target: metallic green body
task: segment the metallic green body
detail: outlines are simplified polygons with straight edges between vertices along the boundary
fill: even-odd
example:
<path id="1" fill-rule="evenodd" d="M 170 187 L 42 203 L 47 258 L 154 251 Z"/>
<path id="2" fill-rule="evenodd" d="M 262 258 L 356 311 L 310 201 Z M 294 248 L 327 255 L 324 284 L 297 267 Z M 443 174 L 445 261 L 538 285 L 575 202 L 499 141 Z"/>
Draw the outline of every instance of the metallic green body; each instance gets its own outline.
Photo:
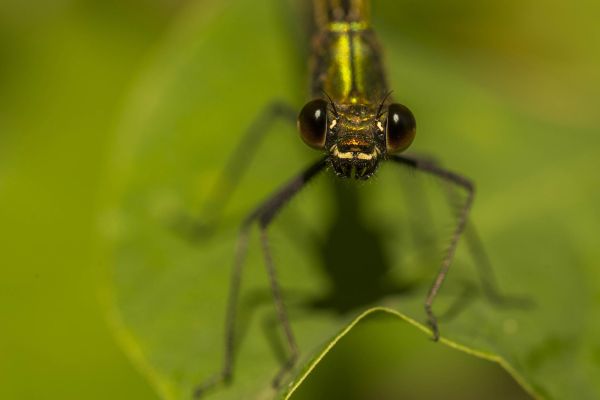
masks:
<path id="1" fill-rule="evenodd" d="M 320 97 L 325 91 L 336 104 L 378 104 L 388 91 L 381 58 L 381 52 L 375 34 L 370 26 L 369 15 L 369 2 L 365 0 L 314 0 L 315 25 L 316 29 L 313 35 L 311 67 L 312 84 L 311 88 L 313 97 Z"/>

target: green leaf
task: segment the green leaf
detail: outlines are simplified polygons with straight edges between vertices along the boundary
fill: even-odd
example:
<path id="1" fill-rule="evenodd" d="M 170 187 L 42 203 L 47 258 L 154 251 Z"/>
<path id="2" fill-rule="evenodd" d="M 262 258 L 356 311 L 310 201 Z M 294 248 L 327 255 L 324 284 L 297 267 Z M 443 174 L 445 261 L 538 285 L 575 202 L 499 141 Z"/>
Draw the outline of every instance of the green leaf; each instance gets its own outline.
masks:
<path id="1" fill-rule="evenodd" d="M 188 399 L 196 385 L 216 374 L 222 366 L 225 303 L 239 222 L 254 206 L 318 156 L 301 143 L 293 127 L 275 123 L 236 192 L 215 235 L 194 243 L 172 228 L 181 215 L 197 216 L 242 132 L 272 99 L 283 99 L 299 109 L 305 98 L 299 63 L 306 63 L 294 35 L 295 23 L 279 1 L 239 1 L 197 4 L 184 12 L 137 82 L 124 112 L 111 172 L 110 205 L 102 221 L 111 246 L 106 302 L 109 318 L 123 347 L 164 399 Z M 473 218 L 489 250 L 502 288 L 510 294 L 526 296 L 537 303 L 534 309 L 499 308 L 478 297 L 458 317 L 441 323 L 442 344 L 500 364 L 536 398 L 600 398 L 600 346 L 600 297 L 596 239 L 600 226 L 596 211 L 599 198 L 596 120 L 579 107 L 581 95 L 599 92 L 580 76 L 579 86 L 555 86 L 562 108 L 537 93 L 527 72 L 512 79 L 509 60 L 532 61 L 522 54 L 498 45 L 495 53 L 475 50 L 495 41 L 498 27 L 493 25 L 467 47 L 451 26 L 439 25 L 444 43 L 427 34 L 427 24 L 403 24 L 406 14 L 394 12 L 392 2 L 374 6 L 376 26 L 380 31 L 396 99 L 411 106 L 420 124 L 414 151 L 436 154 L 445 164 L 472 177 L 479 187 Z M 417 321 L 425 319 L 422 304 L 428 285 L 437 270 L 445 229 L 454 222 L 435 184 L 417 181 L 388 164 L 370 183 L 353 187 L 337 183 L 328 174 L 315 180 L 281 213 L 271 230 L 271 245 L 302 357 L 279 396 L 287 399 L 337 341 L 368 313 L 388 312 L 429 335 Z M 210 399 L 269 398 L 277 396 L 269 384 L 284 359 L 285 349 L 277 324 L 258 243 L 253 235 L 244 273 L 234 383 L 214 390 Z M 476 271 L 462 245 L 435 308 L 440 313 L 454 303 L 464 288 L 479 285 Z M 420 223 L 420 213 L 408 207 L 417 184 L 431 199 L 435 227 L 421 227 L 440 240 L 419 246 L 411 241 L 409 226 Z M 551 73 L 544 69 L 537 76 L 545 90 L 552 86 Z M 479 10 L 476 6 L 463 22 L 475 27 Z M 420 15 L 414 5 L 408 11 Z"/>

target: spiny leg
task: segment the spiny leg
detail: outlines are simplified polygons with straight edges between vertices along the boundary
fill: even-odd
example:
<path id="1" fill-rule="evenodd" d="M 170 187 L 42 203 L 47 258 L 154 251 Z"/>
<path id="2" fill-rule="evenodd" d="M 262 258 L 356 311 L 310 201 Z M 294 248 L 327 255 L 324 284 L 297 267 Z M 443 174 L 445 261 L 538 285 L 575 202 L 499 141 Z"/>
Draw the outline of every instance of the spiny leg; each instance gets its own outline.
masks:
<path id="1" fill-rule="evenodd" d="M 247 249 L 250 224 L 245 221 L 242 225 L 237 241 L 234 265 L 231 274 L 225 322 L 225 336 L 223 366 L 221 372 L 212 378 L 203 383 L 194 390 L 194 397 L 199 398 L 207 391 L 216 386 L 222 382 L 227 383 L 231 380 L 233 364 L 234 364 L 235 330 L 237 304 L 240 290 L 242 270 Z"/>
<path id="2" fill-rule="evenodd" d="M 433 220 L 430 204 L 426 195 L 423 183 L 420 179 L 413 179 L 410 183 L 410 187 L 406 186 L 406 196 L 409 201 L 410 213 L 411 229 L 415 238 L 415 243 L 420 247 L 434 238 L 427 238 L 422 230 L 421 226 L 432 226 Z M 443 313 L 438 313 L 437 318 L 438 322 L 450 320 L 460 313 L 474 298 L 476 291 L 476 287 L 472 284 L 465 283 L 460 294 Z M 456 193 L 455 188 L 444 181 L 443 187 L 443 191 L 452 211 L 456 211 L 452 205 L 457 203 Z M 427 161 L 433 164 L 440 165 L 439 161 L 433 156 L 427 154 L 411 155 Z M 467 242 L 469 242 L 470 237 L 466 234 L 472 224 L 469 220 L 463 234 Z M 415 170 L 411 168 L 411 178 L 415 178 L 414 175 Z M 482 287 L 488 287 L 487 282 L 482 282 Z M 480 271 L 479 275 L 483 278 L 484 274 Z M 430 260 L 430 257 L 422 260 Z"/>
<path id="3" fill-rule="evenodd" d="M 473 221 L 469 220 L 466 223 L 463 234 L 467 249 L 477 269 L 483 293 L 488 300 L 495 305 L 501 307 L 517 307 L 524 308 L 532 306 L 533 302 L 529 299 L 523 297 L 511 296 L 503 294 L 499 288 L 494 272 L 494 269 Z M 454 206 L 460 203 L 456 187 L 445 181 L 444 190 L 448 202 L 455 212 Z M 417 158 L 424 160 L 441 168 L 440 163 L 434 157 L 419 155 Z M 459 307 L 454 307 L 453 314 L 459 311 Z M 474 288 L 466 288 L 467 292 L 471 293 Z"/>
<path id="4" fill-rule="evenodd" d="M 283 206 L 315 176 L 324 169 L 326 162 L 326 157 L 315 163 L 287 183 L 278 191 L 261 204 L 244 220 L 239 235 L 234 266 L 232 271 L 230 291 L 228 299 L 225 332 L 225 347 L 223 367 L 221 373 L 200 386 L 194 392 L 194 396 L 198 398 L 211 388 L 222 382 L 228 383 L 231 379 L 233 371 L 235 344 L 235 329 L 237 302 L 239 294 L 243 264 L 247 247 L 249 229 L 252 223 L 258 220 L 261 232 L 261 240 L 274 301 L 277 309 L 277 314 L 284 331 L 290 350 L 291 356 L 275 378 L 274 384 L 278 384 L 283 376 L 293 365 L 297 357 L 298 351 L 287 315 L 268 246 L 267 229 L 273 219 Z"/>
<path id="5" fill-rule="evenodd" d="M 492 266 L 490 260 L 478 234 L 473 221 L 468 221 L 464 229 L 464 235 L 468 250 L 478 270 L 483 292 L 490 302 L 498 304 L 504 303 L 505 299 L 499 292 Z M 454 187 L 449 185 L 444 185 L 445 194 L 449 204 L 454 209 L 454 205 L 459 204 L 458 195 Z"/>
<path id="6" fill-rule="evenodd" d="M 289 347 L 290 355 L 288 359 L 274 378 L 273 382 L 273 386 L 277 387 L 286 373 L 292 368 L 298 357 L 298 350 L 287 314 L 277 277 L 275 268 L 270 251 L 268 241 L 267 229 L 274 218 L 284 205 L 315 176 L 325 168 L 327 158 L 323 158 L 292 180 L 262 205 L 258 217 L 261 233 L 261 240 L 267 271 L 269 275 L 273 298 L 275 303 L 278 318 L 284 331 L 285 337 Z"/>
<path id="7" fill-rule="evenodd" d="M 268 241 L 268 236 L 266 226 L 261 226 L 261 242 L 266 266 L 269 277 L 272 293 L 276 308 L 277 316 L 283 328 L 286 340 L 289 347 L 290 355 L 275 377 L 272 382 L 274 387 L 279 387 L 281 381 L 284 376 L 294 365 L 298 357 L 298 349 L 284 304 L 280 286 L 277 277 L 276 271 L 271 254 Z"/>
<path id="8" fill-rule="evenodd" d="M 458 241 L 466 225 L 468 219 L 468 215 L 474 199 L 475 188 L 472 181 L 460 175 L 440 167 L 430 160 L 408 155 L 392 155 L 390 159 L 401 164 L 407 165 L 421 171 L 429 173 L 438 177 L 449 183 L 456 185 L 466 190 L 467 197 L 462 206 L 458 215 L 458 220 L 438 273 L 432 285 L 429 290 L 425 303 L 425 308 L 428 318 L 428 323 L 432 329 L 434 342 L 439 339 L 439 330 L 436 317 L 432 310 L 432 305 L 443 283 L 448 272 L 455 253 Z"/>
<path id="9" fill-rule="evenodd" d="M 174 224 L 177 229 L 183 232 L 191 239 L 196 239 L 208 236 L 213 232 L 224 209 L 254 156 L 275 121 L 281 119 L 292 124 L 296 123 L 297 113 L 294 108 L 281 101 L 274 101 L 266 106 L 245 131 L 226 163 L 218 179 L 202 207 L 199 219 L 186 215 L 179 216 Z"/>

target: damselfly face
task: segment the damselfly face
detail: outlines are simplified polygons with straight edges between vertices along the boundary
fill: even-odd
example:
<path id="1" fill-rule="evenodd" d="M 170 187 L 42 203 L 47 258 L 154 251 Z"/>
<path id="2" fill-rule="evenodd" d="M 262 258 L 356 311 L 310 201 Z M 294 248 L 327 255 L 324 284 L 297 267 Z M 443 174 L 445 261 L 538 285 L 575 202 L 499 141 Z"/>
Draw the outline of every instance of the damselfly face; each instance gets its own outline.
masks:
<path id="1" fill-rule="evenodd" d="M 385 157 L 386 151 L 385 140 L 384 117 L 376 115 L 377 110 L 365 105 L 357 104 L 339 105 L 328 114 L 328 123 L 325 147 L 329 155 L 329 161 L 337 176 L 359 179 L 367 179 L 375 173 L 380 159 Z"/>
<path id="2" fill-rule="evenodd" d="M 384 159 L 388 153 L 400 152 L 408 148 L 414 138 L 416 126 L 414 117 L 408 108 L 394 103 L 386 107 L 361 104 L 335 104 L 322 99 L 317 99 L 306 104 L 300 113 L 298 120 L 298 126 L 302 139 L 311 147 L 325 150 L 328 155 L 328 161 L 337 176 L 365 180 L 374 174 L 378 166 L 379 161 Z"/>

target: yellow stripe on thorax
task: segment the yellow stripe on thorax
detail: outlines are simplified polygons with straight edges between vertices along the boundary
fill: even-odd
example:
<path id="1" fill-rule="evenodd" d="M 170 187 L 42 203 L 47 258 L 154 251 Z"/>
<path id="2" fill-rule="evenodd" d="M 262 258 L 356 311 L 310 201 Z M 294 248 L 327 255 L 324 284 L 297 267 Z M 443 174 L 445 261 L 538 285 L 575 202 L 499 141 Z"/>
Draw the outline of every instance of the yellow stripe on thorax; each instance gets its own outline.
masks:
<path id="1" fill-rule="evenodd" d="M 353 22 L 333 22 L 329 23 L 328 28 L 335 38 L 331 48 L 334 55 L 334 64 L 340 77 L 341 91 L 345 99 L 352 103 L 356 103 L 360 100 L 358 96 L 364 92 L 364 80 L 362 64 L 362 40 L 360 34 L 353 34 L 369 29 L 369 24 L 365 21 L 357 21 Z M 355 87 L 351 87 L 354 81 Z"/>

